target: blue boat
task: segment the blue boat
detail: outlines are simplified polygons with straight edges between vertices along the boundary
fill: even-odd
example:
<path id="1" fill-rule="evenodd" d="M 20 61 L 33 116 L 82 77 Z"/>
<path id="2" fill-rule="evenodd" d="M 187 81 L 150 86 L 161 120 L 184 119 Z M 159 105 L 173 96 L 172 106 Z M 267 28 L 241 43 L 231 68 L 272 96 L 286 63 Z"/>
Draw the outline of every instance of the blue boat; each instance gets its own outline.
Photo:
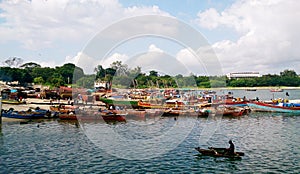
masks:
<path id="1" fill-rule="evenodd" d="M 283 103 L 273 104 L 261 102 L 254 101 L 256 102 L 250 102 L 249 101 L 248 106 L 255 111 L 270 112 L 288 113 L 296 114 L 300 114 L 300 109 L 299 105 L 291 103 Z"/>
<path id="2" fill-rule="evenodd" d="M 10 109 L 6 111 L 4 109 L 2 112 L 2 116 L 5 117 L 9 118 L 24 119 L 32 119 L 45 118 L 47 113 L 44 111 L 39 112 L 35 110 L 35 111 L 30 110 L 26 111 L 15 111 L 12 109 Z"/>

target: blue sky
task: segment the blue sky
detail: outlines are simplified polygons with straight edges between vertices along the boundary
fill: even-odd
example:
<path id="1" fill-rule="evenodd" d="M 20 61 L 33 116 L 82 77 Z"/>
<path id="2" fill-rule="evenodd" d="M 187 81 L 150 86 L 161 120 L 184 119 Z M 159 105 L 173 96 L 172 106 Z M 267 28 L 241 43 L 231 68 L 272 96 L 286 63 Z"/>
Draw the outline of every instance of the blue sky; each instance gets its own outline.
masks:
<path id="1" fill-rule="evenodd" d="M 99 57 L 90 59 L 85 52 L 85 47 L 104 29 L 125 19 L 143 15 L 155 15 L 172 17 L 190 26 L 203 35 L 214 52 L 217 59 L 216 64 L 220 64 L 223 75 L 230 72 L 257 71 L 262 74 L 273 73 L 277 74 L 286 69 L 292 69 L 300 74 L 300 62 L 298 45 L 300 40 L 299 30 L 300 26 L 299 17 L 300 2 L 279 0 L 270 1 L 262 0 L 140 0 L 88 0 L 84 1 L 68 0 L 54 0 L 50 1 L 36 0 L 28 1 L 24 0 L 8 1 L 0 1 L 0 51 L 1 65 L 7 58 L 16 56 L 23 58 L 25 62 L 35 62 L 45 66 L 55 67 L 70 62 L 87 67 L 84 72 L 91 73 L 94 65 L 101 64 L 108 68 L 110 62 L 120 59 L 124 62 L 129 62 L 132 57 L 143 54 L 141 63 L 151 58 L 149 52 L 156 52 L 161 53 L 162 58 L 167 55 L 173 58 L 188 69 L 190 73 L 203 74 L 203 67 L 197 68 L 197 58 L 193 57 L 194 53 L 190 48 L 178 46 L 178 43 L 171 43 L 170 40 L 147 37 L 130 40 L 112 48 L 105 62 L 98 61 Z M 158 25 L 167 26 L 152 20 L 149 24 L 151 30 L 162 30 L 163 35 L 167 27 L 159 28 Z M 119 32 L 124 35 L 128 32 L 119 28 Z M 205 64 L 209 56 L 199 61 Z M 180 71 L 171 69 L 175 75 Z M 105 46 L 103 42 L 96 47 Z M 156 56 L 155 61 L 159 60 Z M 149 25 L 145 23 L 145 27 Z"/>

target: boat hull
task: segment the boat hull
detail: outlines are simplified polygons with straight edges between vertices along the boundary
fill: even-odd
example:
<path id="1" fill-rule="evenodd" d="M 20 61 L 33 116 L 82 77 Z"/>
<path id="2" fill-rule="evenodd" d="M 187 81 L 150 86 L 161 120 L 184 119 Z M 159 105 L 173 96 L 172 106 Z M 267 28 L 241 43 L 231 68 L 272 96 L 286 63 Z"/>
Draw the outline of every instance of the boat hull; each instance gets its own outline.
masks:
<path id="1" fill-rule="evenodd" d="M 24 119 L 36 119 L 45 118 L 45 114 L 43 113 L 24 113 L 26 112 L 22 113 L 13 111 L 14 112 L 7 112 L 9 113 L 2 112 L 2 116 L 5 117 L 9 118 Z"/>
<path id="2" fill-rule="evenodd" d="M 296 114 L 300 114 L 300 107 L 293 107 L 293 105 L 287 106 L 282 106 L 271 104 L 260 102 L 252 102 L 248 103 L 248 105 L 249 107 L 254 108 L 254 111 L 258 111 L 271 112 L 288 113 Z"/>
<path id="3" fill-rule="evenodd" d="M 201 149 L 200 147 L 196 147 L 198 148 L 194 148 L 202 155 L 207 156 L 217 157 L 234 158 L 241 159 L 241 156 L 244 156 L 244 153 L 242 152 L 235 152 L 234 155 L 230 155 L 226 153 L 227 151 L 227 149 L 225 148 L 215 148 L 211 147 L 208 149 Z"/>

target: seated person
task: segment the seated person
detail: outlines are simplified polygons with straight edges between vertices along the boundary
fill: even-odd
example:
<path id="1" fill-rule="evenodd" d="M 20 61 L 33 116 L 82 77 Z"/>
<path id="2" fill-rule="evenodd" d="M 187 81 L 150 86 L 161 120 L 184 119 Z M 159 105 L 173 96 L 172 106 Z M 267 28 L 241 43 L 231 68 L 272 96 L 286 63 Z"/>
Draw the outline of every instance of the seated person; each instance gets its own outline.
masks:
<path id="1" fill-rule="evenodd" d="M 230 140 L 229 142 L 230 146 L 227 150 L 227 154 L 230 155 L 234 155 L 234 150 L 235 148 L 233 142 Z"/>

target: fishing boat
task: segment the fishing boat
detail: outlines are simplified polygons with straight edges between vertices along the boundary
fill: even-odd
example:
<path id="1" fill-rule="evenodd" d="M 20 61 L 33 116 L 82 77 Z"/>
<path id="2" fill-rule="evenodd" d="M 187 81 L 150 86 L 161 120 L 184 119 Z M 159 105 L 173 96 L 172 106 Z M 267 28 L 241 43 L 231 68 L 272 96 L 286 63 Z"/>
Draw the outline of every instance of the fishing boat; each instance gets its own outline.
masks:
<path id="1" fill-rule="evenodd" d="M 251 109 L 252 107 L 254 111 L 269 112 L 276 112 L 285 113 L 300 114 L 300 107 L 297 105 L 292 104 L 294 103 L 282 103 L 274 104 L 262 102 L 256 101 L 251 101 L 253 102 L 249 102 L 248 105 Z"/>
<path id="2" fill-rule="evenodd" d="M 248 114 L 250 111 L 249 107 L 248 109 L 244 107 L 239 107 L 229 106 L 231 107 L 225 106 L 221 106 L 216 109 L 215 115 L 230 116 L 236 117 L 240 117 L 240 116 Z"/>
<path id="3" fill-rule="evenodd" d="M 114 111 L 116 110 L 103 110 L 102 112 L 101 110 L 101 115 L 104 121 L 109 122 L 126 122 L 126 118 L 124 117 L 128 114 L 120 114 L 116 112 Z"/>
<path id="4" fill-rule="evenodd" d="M 149 109 L 163 109 L 164 107 L 163 103 L 158 104 L 156 103 L 152 103 L 143 101 L 139 100 L 141 101 L 138 101 L 138 105 L 140 108 Z"/>
<path id="5" fill-rule="evenodd" d="M 73 111 L 65 113 L 59 113 L 59 116 L 60 120 L 82 120 L 86 121 L 88 120 L 92 121 L 103 120 L 102 117 L 102 112 L 97 110 L 97 111 L 90 110 L 84 111 L 86 110 L 75 110 L 77 111 Z"/>
<path id="6" fill-rule="evenodd" d="M 2 101 L 3 104 L 17 105 L 21 104 L 25 104 L 26 102 L 16 100 L 4 99 Z"/>
<path id="7" fill-rule="evenodd" d="M 274 89 L 270 89 L 270 92 L 283 92 L 284 90 L 280 88 L 276 88 Z"/>
<path id="8" fill-rule="evenodd" d="M 105 98 L 100 98 L 99 100 L 106 104 L 108 109 L 111 106 L 121 106 L 123 107 L 136 109 L 139 108 L 138 101 L 139 100 L 125 99 L 121 99 Z"/>
<path id="9" fill-rule="evenodd" d="M 245 91 L 256 91 L 258 89 L 252 88 L 247 88 L 249 89 L 245 89 Z"/>
<path id="10" fill-rule="evenodd" d="M 124 115 L 109 114 L 104 114 L 106 115 L 102 115 L 103 120 L 107 122 L 126 122 L 126 119 Z"/>
<path id="11" fill-rule="evenodd" d="M 71 113 L 59 113 L 58 115 L 59 119 L 64 120 L 77 120 L 77 117 L 75 113 L 73 112 L 69 112 Z"/>
<path id="12" fill-rule="evenodd" d="M 227 153 L 227 148 L 220 148 L 210 147 L 207 149 L 202 149 L 199 147 L 194 148 L 200 153 L 202 154 L 200 155 L 209 156 L 216 157 L 220 157 L 233 158 L 240 159 L 242 158 L 240 157 L 245 155 L 244 152 L 234 152 L 234 155 L 231 155 Z"/>
<path id="13" fill-rule="evenodd" d="M 73 111 L 78 108 L 78 106 L 74 106 L 61 104 L 59 105 L 51 106 L 49 107 L 51 111 L 56 112 L 68 112 Z"/>
<path id="14" fill-rule="evenodd" d="M 190 116 L 203 117 L 207 117 L 209 114 L 210 113 L 209 110 L 205 109 L 198 110 L 188 109 L 182 109 L 184 110 L 179 109 L 175 109 L 169 108 L 171 109 L 166 109 L 163 114 L 162 116 Z"/>
<path id="15" fill-rule="evenodd" d="M 26 111 L 14 111 L 14 109 L 12 108 L 8 110 L 3 110 L 2 112 L 2 116 L 5 117 L 9 118 L 24 119 L 36 119 L 48 117 L 46 115 L 46 112 L 42 111 L 32 110 L 30 109 Z"/>

